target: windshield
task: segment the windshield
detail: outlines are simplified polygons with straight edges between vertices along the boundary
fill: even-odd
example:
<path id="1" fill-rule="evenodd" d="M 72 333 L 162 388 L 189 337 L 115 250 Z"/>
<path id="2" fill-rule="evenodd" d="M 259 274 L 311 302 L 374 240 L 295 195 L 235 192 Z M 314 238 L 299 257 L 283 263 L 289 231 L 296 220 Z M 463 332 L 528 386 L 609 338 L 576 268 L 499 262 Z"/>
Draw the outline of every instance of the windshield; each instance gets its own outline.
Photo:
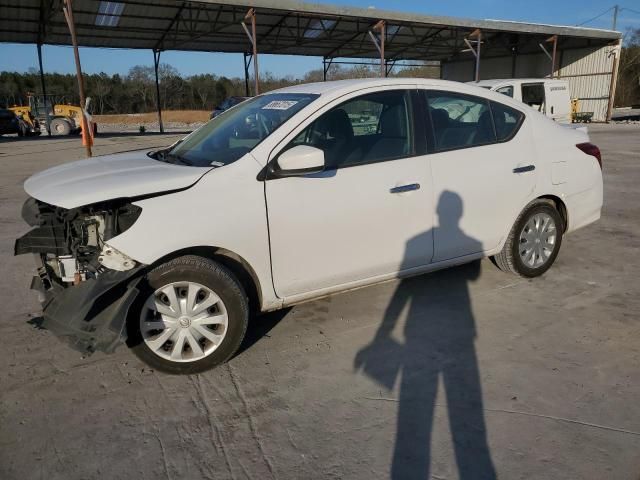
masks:
<path id="1" fill-rule="evenodd" d="M 167 161 L 174 160 L 183 164 L 195 166 L 221 166 L 234 162 L 250 151 L 296 113 L 320 96 L 311 94 L 275 93 L 260 96 L 246 101 L 216 117 L 190 135 L 166 153 Z"/>

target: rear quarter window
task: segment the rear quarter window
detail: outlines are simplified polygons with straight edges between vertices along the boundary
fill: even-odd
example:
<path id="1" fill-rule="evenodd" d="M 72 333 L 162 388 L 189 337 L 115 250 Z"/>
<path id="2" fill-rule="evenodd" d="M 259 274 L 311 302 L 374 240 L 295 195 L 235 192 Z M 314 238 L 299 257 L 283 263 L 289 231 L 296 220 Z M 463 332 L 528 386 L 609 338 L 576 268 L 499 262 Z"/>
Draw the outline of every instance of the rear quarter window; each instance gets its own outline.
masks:
<path id="1" fill-rule="evenodd" d="M 515 136 L 524 118 L 524 114 L 518 110 L 497 102 L 491 101 L 490 103 L 494 122 L 497 140 L 499 142 L 504 142 L 509 140 Z"/>

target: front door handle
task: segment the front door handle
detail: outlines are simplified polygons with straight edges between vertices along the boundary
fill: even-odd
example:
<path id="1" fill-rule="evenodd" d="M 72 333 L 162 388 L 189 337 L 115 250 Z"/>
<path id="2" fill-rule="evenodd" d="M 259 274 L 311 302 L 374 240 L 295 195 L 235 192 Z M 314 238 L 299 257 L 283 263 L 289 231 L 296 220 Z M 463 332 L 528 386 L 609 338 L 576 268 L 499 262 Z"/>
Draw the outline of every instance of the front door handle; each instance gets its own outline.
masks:
<path id="1" fill-rule="evenodd" d="M 513 173 L 523 173 L 535 170 L 535 166 L 533 165 L 526 165 L 528 166 L 517 167 L 513 169 Z"/>
<path id="2" fill-rule="evenodd" d="M 420 184 L 416 183 L 411 183 L 413 184 L 408 184 L 394 187 L 390 188 L 390 193 L 401 193 L 420 189 Z"/>

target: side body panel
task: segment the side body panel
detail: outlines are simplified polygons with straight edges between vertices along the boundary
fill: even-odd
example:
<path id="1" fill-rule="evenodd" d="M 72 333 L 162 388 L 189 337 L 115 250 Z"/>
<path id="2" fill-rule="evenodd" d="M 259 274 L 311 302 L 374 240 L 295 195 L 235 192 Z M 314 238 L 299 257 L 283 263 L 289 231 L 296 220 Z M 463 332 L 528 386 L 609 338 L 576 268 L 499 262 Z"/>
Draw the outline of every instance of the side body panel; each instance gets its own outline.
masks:
<path id="1" fill-rule="evenodd" d="M 107 243 L 141 263 L 151 264 L 163 257 L 181 249 L 200 246 L 224 248 L 238 255 L 252 267 L 259 280 L 264 309 L 270 309 L 282 303 L 275 296 L 271 280 L 269 247 L 263 183 L 256 179 L 261 167 L 249 153 L 233 164 L 210 171 L 194 186 L 186 190 L 137 202 L 143 212 L 131 228 Z"/>
<path id="2" fill-rule="evenodd" d="M 292 298 L 336 288 L 357 282 L 429 264 L 433 255 L 432 224 L 433 209 L 429 156 L 416 156 L 375 163 L 358 165 L 306 176 L 266 180 L 265 186 L 270 232 L 273 280 L 277 294 L 288 301 Z M 322 114 L 346 100 L 361 95 L 366 92 L 357 90 L 326 104 L 291 132 L 271 153 L 272 160 L 283 146 Z M 418 189 L 393 194 L 393 188 L 418 184 Z M 390 88 L 376 88 L 365 93 L 383 91 Z M 415 90 L 415 85 L 407 85 L 404 89 Z"/>
<path id="3" fill-rule="evenodd" d="M 534 144 L 538 156 L 541 160 L 539 164 L 539 183 L 534 197 L 552 195 L 561 199 L 567 208 L 568 224 L 567 232 L 570 232 L 589 224 L 599 219 L 603 202 L 603 186 L 602 171 L 596 159 L 578 149 L 575 145 L 589 141 L 588 135 L 583 131 L 561 126 L 549 119 L 536 115 L 536 121 L 533 126 L 535 138 L 542 139 Z"/>
<path id="4" fill-rule="evenodd" d="M 341 169 L 319 175 L 269 180 L 266 185 L 272 255 L 274 285 L 279 296 L 286 297 L 427 264 L 432 260 L 432 202 L 428 158 L 414 157 Z M 390 193 L 391 188 L 419 183 L 420 189 L 403 193 Z"/>
<path id="5" fill-rule="evenodd" d="M 492 251 L 499 247 L 508 234 L 515 218 L 532 197 L 536 188 L 537 178 L 536 167 L 538 163 L 530 118 L 526 117 L 515 136 L 506 142 L 457 149 L 430 154 L 433 182 L 433 198 L 436 214 L 434 234 L 434 263 L 474 253 Z M 502 94 L 494 93 L 499 101 L 513 105 L 512 101 Z M 517 172 L 523 166 L 529 171 Z"/>

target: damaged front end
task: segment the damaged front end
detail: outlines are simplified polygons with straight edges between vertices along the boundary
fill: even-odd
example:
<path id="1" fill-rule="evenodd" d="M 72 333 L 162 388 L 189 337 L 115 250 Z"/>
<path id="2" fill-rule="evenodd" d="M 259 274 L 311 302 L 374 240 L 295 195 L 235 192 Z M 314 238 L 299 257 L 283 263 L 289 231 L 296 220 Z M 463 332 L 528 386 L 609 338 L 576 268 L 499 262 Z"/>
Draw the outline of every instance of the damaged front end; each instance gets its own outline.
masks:
<path id="1" fill-rule="evenodd" d="M 22 216 L 29 225 L 35 227 L 15 242 L 15 255 L 30 253 L 35 256 L 37 272 L 32 281 L 31 288 L 39 292 L 43 310 L 42 321 L 38 324 L 65 340 L 75 349 L 88 354 L 95 351 L 112 352 L 126 337 L 126 318 L 129 310 L 138 293 L 137 286 L 145 266 L 108 245 L 109 240 L 127 230 L 139 217 L 141 208 L 125 201 L 118 200 L 71 209 L 56 207 L 29 197 L 23 207 Z"/>

